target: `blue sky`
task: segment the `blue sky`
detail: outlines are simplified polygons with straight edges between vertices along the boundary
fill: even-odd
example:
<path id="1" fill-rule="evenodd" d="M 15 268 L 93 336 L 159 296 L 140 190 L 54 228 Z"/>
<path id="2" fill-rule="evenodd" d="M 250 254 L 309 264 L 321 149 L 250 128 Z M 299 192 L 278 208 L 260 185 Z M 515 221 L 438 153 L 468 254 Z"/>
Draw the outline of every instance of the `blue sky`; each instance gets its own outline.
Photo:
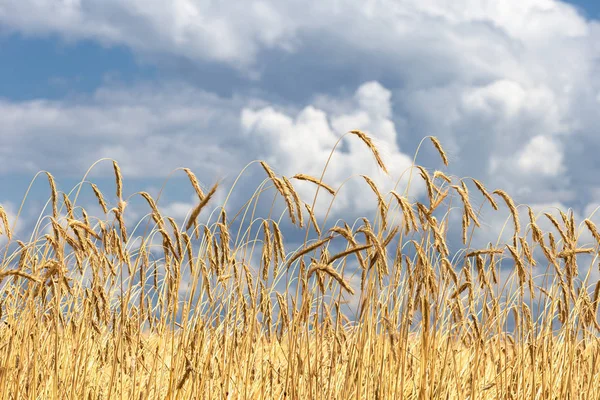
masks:
<path id="1" fill-rule="evenodd" d="M 596 18 L 600 17 L 600 4 L 593 0 L 571 0 L 567 2 L 577 6 L 581 12 L 586 15 L 586 17 L 592 18 Z"/>
<path id="2" fill-rule="evenodd" d="M 244 166 L 256 159 L 266 159 L 278 172 L 289 175 L 301 172 L 318 175 L 336 139 L 351 128 L 367 131 L 377 140 L 395 178 L 408 167 L 423 136 L 437 135 L 451 156 L 450 174 L 477 177 L 491 189 L 504 188 L 520 203 L 528 203 L 540 210 L 553 206 L 572 207 L 578 216 L 587 216 L 600 202 L 599 113 L 600 4 L 590 1 L 525 0 L 498 2 L 475 0 L 399 2 L 389 0 L 341 2 L 337 1 L 251 1 L 243 8 L 225 7 L 225 3 L 196 0 L 171 2 L 127 0 L 91 1 L 12 0 L 0 3 L 0 130 L 2 137 L 0 176 L 0 202 L 14 214 L 35 172 L 46 169 L 54 174 L 62 190 L 69 191 L 98 158 L 114 158 L 121 164 L 129 194 L 142 189 L 155 194 L 176 167 L 191 167 L 207 188 L 218 178 L 230 183 Z M 386 189 L 390 184 L 361 146 L 346 139 L 325 179 L 335 187 L 351 175 L 368 174 Z M 181 171 L 170 177 L 160 205 L 182 219 L 194 204 L 194 194 Z M 340 194 L 334 212 L 343 217 L 372 211 L 375 204 L 362 184 L 351 181 Z M 44 179 L 35 184 L 22 219 L 24 226 L 34 221 L 48 195 Z M 232 204 L 241 204 L 245 194 L 265 178 L 260 168 L 251 168 Z M 107 192 L 113 191 L 111 165 L 104 161 L 91 176 Z M 434 151 L 425 145 L 417 161 L 431 170 L 444 168 Z M 506 217 L 489 215 L 489 230 L 496 235 Z M 425 191 L 417 185 L 411 194 L 418 199 Z M 300 191 L 310 197 L 310 186 Z"/>

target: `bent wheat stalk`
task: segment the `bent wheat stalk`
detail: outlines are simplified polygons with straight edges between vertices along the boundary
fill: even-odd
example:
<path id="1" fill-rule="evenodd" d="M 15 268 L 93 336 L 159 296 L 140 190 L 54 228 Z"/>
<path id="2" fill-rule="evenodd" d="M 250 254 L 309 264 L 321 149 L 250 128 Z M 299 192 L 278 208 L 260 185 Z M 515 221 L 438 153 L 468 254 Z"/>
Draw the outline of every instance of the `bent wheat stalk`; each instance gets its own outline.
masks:
<path id="1" fill-rule="evenodd" d="M 213 185 L 209 191 L 203 199 L 193 210 L 187 223 L 185 230 L 189 230 L 196 220 L 201 211 L 208 203 L 212 197 L 215 193 L 219 185 L 218 182 Z"/>

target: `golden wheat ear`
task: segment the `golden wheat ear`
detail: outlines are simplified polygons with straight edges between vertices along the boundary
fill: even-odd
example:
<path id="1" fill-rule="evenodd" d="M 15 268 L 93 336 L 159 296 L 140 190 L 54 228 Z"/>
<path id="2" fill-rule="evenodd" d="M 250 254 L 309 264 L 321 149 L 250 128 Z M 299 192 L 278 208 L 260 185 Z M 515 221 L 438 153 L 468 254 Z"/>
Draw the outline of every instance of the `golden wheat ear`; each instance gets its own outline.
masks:
<path id="1" fill-rule="evenodd" d="M 441 158 L 442 158 L 443 163 L 447 166 L 449 165 L 447 156 L 441 145 L 441 144 L 437 138 L 433 136 L 429 137 L 434 146 L 439 153 Z"/>
<path id="2" fill-rule="evenodd" d="M 12 234 L 8 221 L 7 213 L 6 212 L 2 206 L 0 206 L 0 219 L 2 220 L 7 238 L 10 240 L 12 238 Z"/>
<path id="3" fill-rule="evenodd" d="M 499 196 L 504 200 L 507 205 L 512 216 L 515 229 L 515 235 L 518 235 L 520 232 L 520 224 L 519 215 L 516 207 L 512 198 L 504 191 L 500 189 L 496 189 L 493 193 Z"/>
<path id="4" fill-rule="evenodd" d="M 186 226 L 185 231 L 189 230 L 196 220 L 201 211 L 208 203 L 215 193 L 219 185 L 218 182 L 213 185 L 209 191 L 203 199 L 192 211 L 189 219 Z"/>
<path id="5" fill-rule="evenodd" d="M 332 195 L 336 194 L 335 193 L 335 190 L 331 187 L 320 180 L 309 175 L 303 174 L 297 174 L 292 177 L 294 179 L 312 182 L 313 183 L 321 187 L 327 191 Z"/>
<path id="6" fill-rule="evenodd" d="M 356 136 L 365 143 L 372 153 L 377 163 L 381 169 L 384 173 L 388 174 L 388 170 L 383 161 L 377 148 L 374 144 L 371 138 L 365 133 L 361 131 L 357 130 L 353 130 L 349 132 Z"/>
<path id="7" fill-rule="evenodd" d="M 122 182 L 122 175 L 121 170 L 117 162 L 113 160 L 113 167 L 115 175 L 116 187 L 116 195 L 119 200 L 123 199 L 122 198 L 122 187 L 123 189 Z"/>

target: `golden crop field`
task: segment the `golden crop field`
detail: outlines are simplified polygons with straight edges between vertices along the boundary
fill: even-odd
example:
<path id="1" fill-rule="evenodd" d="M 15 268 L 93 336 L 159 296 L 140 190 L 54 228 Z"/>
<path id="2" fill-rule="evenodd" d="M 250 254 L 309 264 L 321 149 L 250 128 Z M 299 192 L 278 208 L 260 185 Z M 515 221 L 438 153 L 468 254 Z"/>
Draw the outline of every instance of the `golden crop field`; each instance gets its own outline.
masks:
<path id="1" fill-rule="evenodd" d="M 233 211 L 218 203 L 219 182 L 204 190 L 191 170 L 182 168 L 198 198 L 183 224 L 159 211 L 160 202 L 143 191 L 124 198 L 121 170 L 115 161 L 116 193 L 103 193 L 86 178 L 70 193 L 61 193 L 49 172 L 49 213 L 40 217 L 27 242 L 12 237 L 16 224 L 1 207 L 2 234 L 5 238 L 0 276 L 0 398 L 7 399 L 600 399 L 599 335 L 598 314 L 600 282 L 595 281 L 600 234 L 591 219 L 576 221 L 572 211 L 536 214 L 529 206 L 516 204 L 504 190 L 489 190 L 478 180 L 451 176 L 416 165 L 405 173 L 409 183 L 386 193 L 368 176 L 357 176 L 372 197 L 374 213 L 352 221 L 333 220 L 326 210 L 316 210 L 316 199 L 302 199 L 293 185 L 315 185 L 317 196 L 328 196 L 333 204 L 338 187 L 328 186 L 325 175 L 281 176 L 264 161 L 249 164 L 266 178 L 240 210 Z M 484 205 L 510 216 L 504 229 L 509 235 L 483 247 L 472 247 L 472 237 L 486 222 L 480 211 Z M 386 164 L 370 137 L 360 131 L 350 131 L 345 139 L 362 142 L 385 175 Z M 135 227 L 126 223 L 129 202 L 136 197 L 145 202 L 147 215 Z M 77 203 L 80 192 L 94 193 L 104 218 L 95 218 Z M 422 203 L 408 195 L 410 184 L 424 183 L 427 195 Z M 421 144 L 437 151 L 446 166 L 449 160 L 436 138 L 426 138 Z M 451 209 L 462 213 L 462 220 L 449 218 Z M 593 241 L 585 244 L 579 237 L 584 231 Z M 540 228 L 542 220 L 552 225 L 551 231 Z M 449 232 L 462 232 L 462 237 L 449 237 Z M 286 237 L 293 234 L 304 242 Z"/>

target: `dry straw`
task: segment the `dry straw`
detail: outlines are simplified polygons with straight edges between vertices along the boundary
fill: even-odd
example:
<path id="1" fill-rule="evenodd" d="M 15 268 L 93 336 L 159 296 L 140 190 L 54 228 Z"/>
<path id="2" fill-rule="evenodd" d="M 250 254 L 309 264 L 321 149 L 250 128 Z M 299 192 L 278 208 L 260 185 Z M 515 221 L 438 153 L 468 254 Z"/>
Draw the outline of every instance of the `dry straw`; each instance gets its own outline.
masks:
<path id="1" fill-rule="evenodd" d="M 72 204 L 69 199 L 66 193 L 62 193 L 63 199 L 63 203 L 65 206 L 67 210 L 67 216 L 72 219 L 74 218 L 73 213 L 73 208 Z"/>
<path id="2" fill-rule="evenodd" d="M 307 210 L 309 214 L 312 224 L 313 225 L 316 232 L 319 237 L 321 236 L 321 231 L 318 224 L 314 213 L 311 207 L 311 206 L 306 203 L 304 203 L 305 207 Z"/>
<path id="3" fill-rule="evenodd" d="M 325 264 L 330 264 L 341 258 L 348 256 L 348 255 L 362 251 L 372 247 L 372 245 L 370 244 L 365 244 L 367 245 L 363 245 L 355 247 L 348 248 L 348 249 L 337 254 L 329 258 L 325 261 Z"/>
<path id="4" fill-rule="evenodd" d="M 477 188 L 488 201 L 494 209 L 494 210 L 498 210 L 498 206 L 494 199 L 491 196 L 481 182 L 473 178 L 471 178 L 471 179 L 476 186 Z"/>
<path id="5" fill-rule="evenodd" d="M 447 176 L 444 172 L 437 170 L 435 171 L 434 172 L 433 177 L 434 179 L 439 178 L 445 181 L 449 184 L 453 183 L 452 182 L 451 178 Z"/>
<path id="6" fill-rule="evenodd" d="M 286 264 L 286 268 L 289 268 L 294 261 L 306 254 L 320 247 L 328 242 L 334 237 L 330 236 L 329 236 L 319 240 L 308 246 L 307 246 L 293 255 L 287 262 Z"/>
<path id="7" fill-rule="evenodd" d="M 434 146 L 438 151 L 442 159 L 444 164 L 447 166 L 449 165 L 447 156 L 441 145 L 441 144 L 437 138 L 433 136 L 429 137 Z"/>
<path id="8" fill-rule="evenodd" d="M 274 250 L 275 264 L 273 273 L 277 276 L 277 269 L 279 265 L 279 262 L 285 260 L 285 252 L 283 235 L 278 224 L 274 221 L 271 221 L 272 230 L 273 236 Z"/>
<path id="9" fill-rule="evenodd" d="M 462 188 L 456 185 L 450 186 L 455 189 L 460 196 L 463 203 L 464 209 L 464 215 L 466 218 L 466 225 L 468 226 L 471 219 L 478 228 L 480 225 L 478 219 L 471 205 L 469 198 L 468 192 L 464 184 L 461 180 Z"/>
<path id="10" fill-rule="evenodd" d="M 488 249 L 484 249 L 471 251 L 466 254 L 466 257 L 471 257 L 479 255 L 488 255 L 503 254 L 503 249 L 497 248 L 490 248 Z"/>
<path id="11" fill-rule="evenodd" d="M 299 180 L 311 182 L 315 184 L 324 189 L 332 195 L 336 194 L 335 193 L 335 190 L 330 186 L 324 183 L 320 180 L 316 178 L 309 175 L 303 174 L 297 174 L 292 177 L 293 178 Z"/>
<path id="12" fill-rule="evenodd" d="M 53 177 L 50 173 L 47 173 L 47 176 L 48 180 L 51 190 L 51 199 L 53 211 L 53 217 L 56 218 L 58 217 L 58 204 L 57 206 L 58 198 L 57 191 L 55 181 Z"/>
<path id="13" fill-rule="evenodd" d="M 507 247 L 515 262 L 515 264 L 519 279 L 519 285 L 521 289 L 522 291 L 523 289 L 523 285 L 525 284 L 526 280 L 526 272 L 525 267 L 522 260 L 519 256 L 515 247 L 511 246 L 507 244 L 506 247 Z"/>
<path id="14" fill-rule="evenodd" d="M 365 133 L 361 131 L 357 130 L 351 130 L 350 133 L 360 138 L 369 148 L 373 154 L 375 159 L 377 163 L 384 173 L 388 174 L 388 171 L 380 155 L 378 150 L 374 144 L 371 138 Z"/>
<path id="15" fill-rule="evenodd" d="M 101 240 L 101 237 L 88 225 L 78 220 L 72 219 L 68 219 L 68 224 L 73 228 L 78 228 L 82 229 L 87 233 L 92 236 L 96 239 Z"/>
<path id="16" fill-rule="evenodd" d="M 600 300 L 600 281 L 599 279 L 595 286 L 592 299 L 593 311 L 593 315 L 598 315 L 598 311 Z"/>
<path id="17" fill-rule="evenodd" d="M 302 211 L 301 202 L 298 194 L 294 188 L 291 182 L 284 176 L 282 178 L 284 182 L 286 188 L 289 193 L 294 201 L 295 208 L 298 221 L 300 227 L 303 227 L 303 215 Z"/>
<path id="18" fill-rule="evenodd" d="M 127 202 L 120 200 L 122 201 L 119 201 L 117 209 L 115 210 L 115 214 L 119 224 L 123 242 L 127 242 L 128 235 L 127 234 L 127 230 L 124 218 L 124 210 L 126 206 Z"/>
<path id="19" fill-rule="evenodd" d="M 10 270 L 6 271 L 0 271 L 0 284 L 4 278 L 11 276 L 16 276 L 28 279 L 29 280 L 36 282 L 41 282 L 39 278 L 31 275 L 23 271 L 17 270 Z"/>
<path id="20" fill-rule="evenodd" d="M 101 192 L 96 185 L 92 183 L 91 186 L 98 201 L 104 213 L 107 214 L 108 210 L 107 205 Z"/>
<path id="21" fill-rule="evenodd" d="M 504 191 L 500 189 L 496 189 L 493 193 L 499 196 L 504 200 L 508 207 L 510 211 L 512 216 L 515 229 L 515 235 L 518 235 L 520 232 L 520 224 L 518 212 L 516 207 L 511 197 Z"/>
<path id="22" fill-rule="evenodd" d="M 519 237 L 519 240 L 521 244 L 522 249 L 525 255 L 527 260 L 531 266 L 536 266 L 536 262 L 532 255 L 529 245 L 525 239 L 524 237 Z"/>
<path id="23" fill-rule="evenodd" d="M 275 187 L 284 199 L 288 210 L 289 216 L 293 224 L 296 224 L 296 216 L 294 213 L 294 204 L 299 203 L 299 199 L 296 203 L 293 198 L 299 198 L 291 186 L 286 184 L 285 180 L 278 178 L 268 164 L 264 161 L 260 161 L 260 163 L 270 179 L 273 183 Z M 298 212 L 301 214 L 301 211 Z"/>
<path id="24" fill-rule="evenodd" d="M 196 192 L 200 201 L 204 199 L 205 195 L 201 188 L 199 183 L 196 177 L 192 171 L 188 168 L 183 168 L 184 171 L 187 175 L 189 179 L 191 184 Z"/>
<path id="25" fill-rule="evenodd" d="M 563 230 L 560 226 L 558 221 L 554 216 L 549 213 L 544 213 L 544 214 L 551 222 L 557 230 L 565 243 L 569 243 L 570 242 L 566 231 Z"/>
<path id="26" fill-rule="evenodd" d="M 462 217 L 462 243 L 465 244 L 466 244 L 467 240 L 467 232 L 469 223 L 468 222 L 468 218 L 466 213 L 464 213 Z"/>
<path id="27" fill-rule="evenodd" d="M 446 191 L 439 193 L 435 200 L 431 203 L 430 208 L 430 212 L 432 212 L 438 208 L 446 198 L 449 194 L 449 190 L 446 190 Z"/>
<path id="28" fill-rule="evenodd" d="M 532 230 L 532 237 L 533 241 L 540 243 L 543 247 L 543 235 L 541 230 L 537 224 L 536 223 L 536 219 L 531 208 L 532 207 L 528 207 L 528 213 L 530 221 L 530 225 Z"/>
<path id="29" fill-rule="evenodd" d="M 434 186 L 432 181 L 431 178 L 426 170 L 421 166 L 415 166 L 419 169 L 421 177 L 422 177 L 426 184 L 427 192 L 428 190 L 428 195 L 430 202 L 433 202 L 434 192 Z"/>
<path id="30" fill-rule="evenodd" d="M 156 227 L 136 230 L 136 240 L 126 244 L 123 188 L 119 178 L 114 220 L 97 188 L 92 186 L 105 215 L 99 220 L 61 192 L 66 219 L 58 214 L 56 185 L 50 177 L 54 216 L 41 218 L 28 242 L 9 243 L 0 271 L 0 342 L 10 345 L 1 347 L 0 398 L 295 398 L 484 398 L 600 398 L 597 380 L 600 365 L 594 362 L 598 349 L 600 285 L 593 273 L 579 273 L 579 255 L 598 252 L 600 234 L 590 218 L 583 221 L 597 243 L 579 246 L 574 212 L 558 212 L 549 233 L 542 231 L 528 207 L 531 236 L 515 234 L 504 243 L 501 237 L 482 248 L 448 248 L 446 241 L 459 221 L 451 217 L 455 203 L 446 196 L 454 190 L 462 195 L 464 242 L 469 228 L 477 244 L 476 217 L 485 218 L 472 209 L 466 179 L 454 178 L 456 185 L 440 171 L 429 175 L 431 204 L 421 204 L 391 191 L 404 220 L 384 228 L 378 221 L 386 204 L 373 179 L 366 177 L 380 209 L 372 219 L 359 215 L 349 223 L 329 213 L 334 209 L 315 210 L 302 202 L 288 178 L 276 176 L 265 162 L 262 166 L 277 190 L 276 199 L 263 196 L 266 180 L 230 219 L 222 206 L 215 211 L 216 220 L 200 224 L 198 215 L 215 196 L 217 184 L 205 195 L 191 170 L 184 169 L 201 203 L 189 212 L 186 230 L 194 226 L 195 237 L 179 229 L 178 220 L 161 212 L 148 192 L 139 193 L 149 205 Z M 300 233 L 271 205 L 281 195 L 297 221 L 306 208 L 316 232 L 307 228 L 295 251 L 286 252 L 284 243 L 296 243 Z M 555 269 L 528 268 L 536 262 L 537 243 Z M 495 191 L 509 206 L 518 232 L 517 209 L 505 192 Z M 318 179 L 300 173 L 293 178 L 308 181 L 335 195 Z M 482 183 L 472 180 L 486 203 L 496 204 Z M 10 236 L 6 211 L 0 206 L 0 226 Z M 500 283 L 498 267 L 509 257 L 516 267 L 503 269 Z M 516 322 L 515 332 L 507 332 L 512 312 Z M 373 142 L 358 130 L 355 134 L 369 146 Z M 553 238 L 554 227 L 561 233 L 560 242 Z M 437 142 L 443 161 L 448 160 Z"/>
<path id="31" fill-rule="evenodd" d="M 12 238 L 12 234 L 8 221 L 7 213 L 6 212 L 2 206 L 0 206 L 0 218 L 2 221 L 4 227 L 4 231 L 9 240 Z"/>
<path id="32" fill-rule="evenodd" d="M 196 220 L 201 211 L 208 203 L 217 190 L 219 184 L 217 181 L 211 188 L 204 198 L 200 202 L 192 211 L 189 219 L 186 226 L 185 231 L 189 230 Z"/>
<path id="33" fill-rule="evenodd" d="M 271 255 L 273 251 L 272 248 L 270 230 L 268 221 L 264 219 L 263 224 L 263 232 L 264 236 L 263 238 L 262 261 L 262 279 L 267 282 L 268 276 L 268 269 L 271 263 Z"/>
<path id="34" fill-rule="evenodd" d="M 329 264 L 319 263 L 313 263 L 307 274 L 307 278 L 309 278 L 317 271 L 326 273 L 328 275 L 338 282 L 346 291 L 353 295 L 354 291 L 348 282 L 344 280 L 342 276 Z"/>
<path id="35" fill-rule="evenodd" d="M 599 245 L 600 245 L 600 234 L 597 229 L 595 224 L 590 220 L 589 219 L 585 219 L 584 222 L 592 234 L 592 235 Z"/>
<path id="36" fill-rule="evenodd" d="M 405 227 L 405 233 L 408 234 L 411 229 L 417 232 L 418 228 L 416 223 L 416 219 L 412 205 L 408 201 L 408 200 L 396 192 L 392 190 L 391 193 L 397 201 L 402 211 Z"/>
<path id="37" fill-rule="evenodd" d="M 120 168 L 117 162 L 113 160 L 113 167 L 115 175 L 116 185 L 116 195 L 118 199 L 122 199 L 122 176 Z"/>
<path id="38" fill-rule="evenodd" d="M 387 229 L 387 215 L 388 207 L 376 185 L 369 177 L 365 175 L 361 175 L 375 194 L 378 200 L 378 209 L 382 224 L 382 229 L 385 230 Z"/>

